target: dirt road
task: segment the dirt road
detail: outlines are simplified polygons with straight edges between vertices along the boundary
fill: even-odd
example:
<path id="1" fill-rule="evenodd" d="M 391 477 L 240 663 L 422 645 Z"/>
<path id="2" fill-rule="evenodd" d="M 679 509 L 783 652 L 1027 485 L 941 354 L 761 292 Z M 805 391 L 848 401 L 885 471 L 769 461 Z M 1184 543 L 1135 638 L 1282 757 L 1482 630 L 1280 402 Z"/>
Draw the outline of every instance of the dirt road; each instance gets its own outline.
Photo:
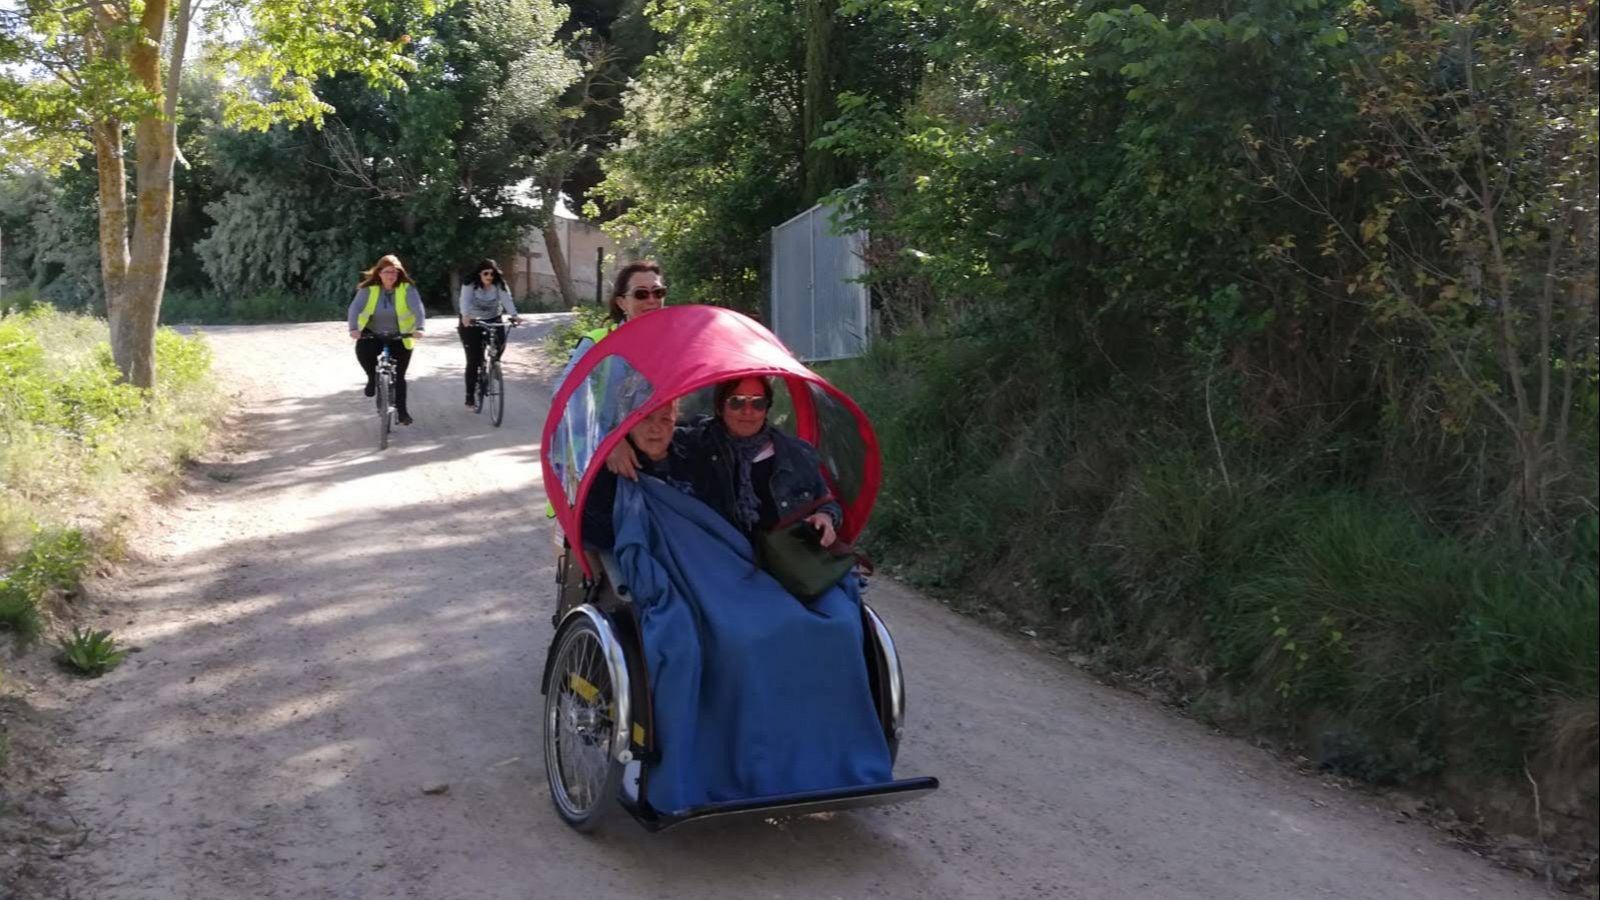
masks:
<path id="1" fill-rule="evenodd" d="M 909 729 L 897 773 L 939 775 L 943 790 L 903 807 L 784 822 L 725 823 L 650 835 L 623 819 L 595 838 L 569 832 L 548 807 L 539 742 L 537 678 L 551 632 L 552 567 L 536 463 L 537 430 L 550 396 L 535 354 L 548 317 L 514 335 L 506 426 L 497 430 L 461 405 L 460 350 L 448 320 L 434 320 L 412 368 L 414 427 L 398 429 L 390 450 L 379 454 L 351 347 L 339 324 L 210 329 L 220 373 L 241 395 L 230 439 L 132 547 L 141 562 L 97 592 L 107 610 L 101 621 L 142 651 L 86 692 L 72 717 L 88 754 L 101 762 L 69 781 L 69 805 L 94 830 L 76 858 L 71 898 L 808 898 L 1508 898 L 1544 896 L 1535 886 L 1441 844 L 1431 831 L 1394 822 L 1361 799 L 1292 773 L 1267 755 L 1108 687 L 880 578 L 869 593 L 901 645 L 910 692 Z"/>

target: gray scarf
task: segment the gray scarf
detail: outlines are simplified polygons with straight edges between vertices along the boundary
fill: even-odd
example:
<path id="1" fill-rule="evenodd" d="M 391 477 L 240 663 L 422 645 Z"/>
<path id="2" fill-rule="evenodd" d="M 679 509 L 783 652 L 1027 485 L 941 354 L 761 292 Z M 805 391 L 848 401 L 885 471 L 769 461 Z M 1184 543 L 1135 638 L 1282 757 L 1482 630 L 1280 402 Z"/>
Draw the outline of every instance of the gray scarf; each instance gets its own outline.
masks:
<path id="1" fill-rule="evenodd" d="M 746 529 L 754 529 L 760 520 L 760 501 L 753 481 L 752 470 L 755 459 L 773 441 L 768 426 L 764 424 L 761 430 L 749 437 L 737 438 L 723 430 L 737 464 L 737 478 L 735 502 L 735 514 Z"/>

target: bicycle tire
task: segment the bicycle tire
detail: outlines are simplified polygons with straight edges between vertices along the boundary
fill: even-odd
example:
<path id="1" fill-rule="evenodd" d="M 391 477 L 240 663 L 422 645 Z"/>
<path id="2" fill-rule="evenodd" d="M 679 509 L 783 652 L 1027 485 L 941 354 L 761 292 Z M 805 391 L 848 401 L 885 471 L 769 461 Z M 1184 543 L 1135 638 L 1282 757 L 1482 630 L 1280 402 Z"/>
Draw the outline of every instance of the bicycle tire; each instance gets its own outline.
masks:
<path id="1" fill-rule="evenodd" d="M 490 384 L 490 399 L 491 419 L 493 427 L 499 427 L 503 422 L 505 403 L 505 398 L 503 374 L 498 359 L 490 364 L 489 378 Z"/>
<path id="2" fill-rule="evenodd" d="M 474 391 L 474 410 L 475 414 L 481 413 L 483 409 L 485 400 L 486 388 L 487 366 L 480 361 L 476 385 Z"/>
<path id="3" fill-rule="evenodd" d="M 386 371 L 379 374 L 376 394 L 379 423 L 379 450 L 387 449 L 392 423 L 392 417 L 390 403 L 390 382 Z"/>

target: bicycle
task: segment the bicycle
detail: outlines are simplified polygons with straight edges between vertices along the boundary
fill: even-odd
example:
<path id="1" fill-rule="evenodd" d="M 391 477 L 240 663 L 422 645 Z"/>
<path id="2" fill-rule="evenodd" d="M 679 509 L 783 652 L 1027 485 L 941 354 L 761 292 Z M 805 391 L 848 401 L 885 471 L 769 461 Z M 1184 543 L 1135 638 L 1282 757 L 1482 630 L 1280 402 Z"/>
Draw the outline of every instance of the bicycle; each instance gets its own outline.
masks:
<path id="1" fill-rule="evenodd" d="M 489 405 L 492 425 L 499 428 L 503 421 L 505 396 L 503 375 L 500 362 L 504 349 L 503 342 L 495 340 L 494 329 L 510 329 L 520 326 L 520 322 L 503 323 L 475 321 L 472 326 L 484 329 L 486 333 L 482 352 L 486 358 L 480 361 L 474 395 L 474 413 L 481 413 L 486 403 Z"/>
<path id="2" fill-rule="evenodd" d="M 393 387 L 396 376 L 396 366 L 389 348 L 388 340 L 410 338 L 410 333 L 368 333 L 361 336 L 360 340 L 384 340 L 377 360 L 375 377 L 376 387 L 374 396 L 379 422 L 379 450 L 387 448 L 394 417 L 393 400 Z"/>

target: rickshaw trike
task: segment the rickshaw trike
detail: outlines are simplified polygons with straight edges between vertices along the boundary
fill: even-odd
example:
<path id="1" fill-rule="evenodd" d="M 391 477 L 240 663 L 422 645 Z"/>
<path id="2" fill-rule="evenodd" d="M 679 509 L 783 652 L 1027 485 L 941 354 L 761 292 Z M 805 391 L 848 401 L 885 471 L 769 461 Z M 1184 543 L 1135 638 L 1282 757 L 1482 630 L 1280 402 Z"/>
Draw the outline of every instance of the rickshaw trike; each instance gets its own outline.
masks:
<path id="1" fill-rule="evenodd" d="M 934 777 L 876 779 L 749 796 L 718 796 L 675 809 L 652 803 L 652 777 L 668 763 L 673 734 L 659 734 L 658 705 L 668 701 L 653 692 L 648 642 L 653 630 L 650 600 L 638 596 L 617 553 L 581 549 L 584 503 L 611 450 L 650 412 L 675 400 L 689 408 L 720 382 L 759 376 L 776 386 L 772 421 L 816 449 L 825 482 L 844 511 L 839 536 L 854 541 L 869 517 L 882 474 L 877 442 L 868 419 L 848 396 L 797 360 L 766 328 L 740 313 L 709 306 L 668 307 L 624 324 L 586 352 L 556 391 L 540 444 L 544 480 L 564 541 L 558 568 L 555 631 L 543 670 L 543 750 L 550 793 L 558 816 L 575 829 L 591 831 L 618 805 L 652 832 L 691 821 L 740 815 L 784 816 L 894 803 L 925 795 L 939 787 Z M 866 602 L 847 606 L 852 641 L 859 635 L 859 653 L 847 647 L 843 659 L 864 672 L 866 688 L 858 702 L 871 705 L 856 721 L 871 720 L 887 748 L 886 776 L 904 736 L 905 686 L 900 659 L 887 626 Z"/>

